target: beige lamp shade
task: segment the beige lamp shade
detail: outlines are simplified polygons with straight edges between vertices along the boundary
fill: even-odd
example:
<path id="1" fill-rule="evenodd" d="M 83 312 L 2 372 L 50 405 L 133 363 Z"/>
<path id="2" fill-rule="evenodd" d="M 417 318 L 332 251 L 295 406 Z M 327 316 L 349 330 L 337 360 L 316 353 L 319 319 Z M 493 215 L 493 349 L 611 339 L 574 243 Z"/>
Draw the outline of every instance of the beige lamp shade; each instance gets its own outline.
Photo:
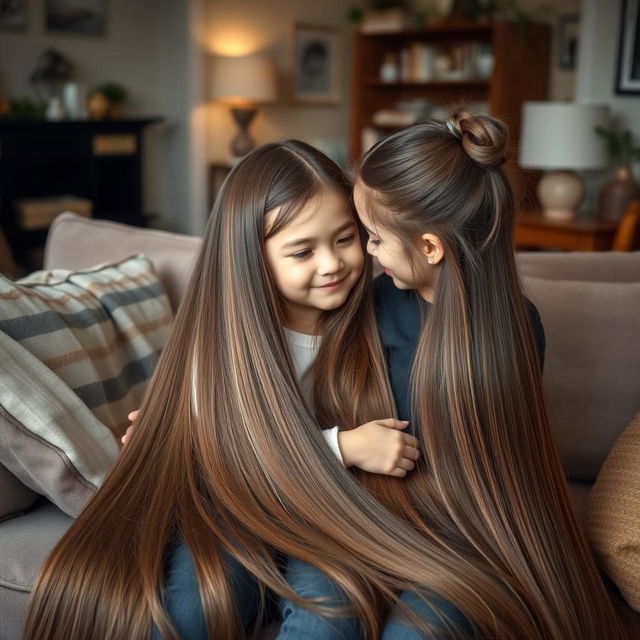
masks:
<path id="1" fill-rule="evenodd" d="M 606 126 L 609 121 L 608 107 L 604 105 L 544 102 L 527 102 L 524 106 L 522 131 L 519 152 L 520 165 L 527 168 L 548 170 L 538 184 L 537 194 L 545 216 L 550 219 L 565 220 L 573 218 L 584 198 L 585 190 L 584 183 L 575 170 L 600 168 L 606 165 L 608 157 L 604 142 L 595 132 L 595 126 Z"/>
<path id="2" fill-rule="evenodd" d="M 519 162 L 522 167 L 536 169 L 566 169 L 571 170 L 600 168 L 606 166 L 608 157 L 604 142 L 595 132 L 595 126 L 600 125 L 606 127 L 609 123 L 608 106 L 604 105 L 548 102 L 528 102 L 524 104 L 523 121 L 519 151 Z"/>
<path id="3" fill-rule="evenodd" d="M 271 58 L 263 55 L 253 55 L 240 57 L 224 57 L 218 56 L 213 58 L 212 95 L 213 99 L 235 106 L 246 107 L 273 102 L 276 97 L 275 67 Z"/>

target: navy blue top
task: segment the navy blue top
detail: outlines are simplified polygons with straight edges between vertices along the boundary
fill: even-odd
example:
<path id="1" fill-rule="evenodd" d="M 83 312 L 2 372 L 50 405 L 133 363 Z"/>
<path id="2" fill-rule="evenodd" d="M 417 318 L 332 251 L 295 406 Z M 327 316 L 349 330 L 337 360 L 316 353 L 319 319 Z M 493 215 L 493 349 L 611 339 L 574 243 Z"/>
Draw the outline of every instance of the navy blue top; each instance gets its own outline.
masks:
<path id="1" fill-rule="evenodd" d="M 383 274 L 374 281 L 374 298 L 377 321 L 385 351 L 392 390 L 396 402 L 399 419 L 411 421 L 411 390 L 410 379 L 412 366 L 421 331 L 422 323 L 428 315 L 431 304 L 421 299 L 415 290 L 403 290 L 396 288 L 389 276 Z M 546 342 L 544 331 L 537 308 L 531 301 L 527 300 L 528 311 L 541 366 L 543 368 Z"/>

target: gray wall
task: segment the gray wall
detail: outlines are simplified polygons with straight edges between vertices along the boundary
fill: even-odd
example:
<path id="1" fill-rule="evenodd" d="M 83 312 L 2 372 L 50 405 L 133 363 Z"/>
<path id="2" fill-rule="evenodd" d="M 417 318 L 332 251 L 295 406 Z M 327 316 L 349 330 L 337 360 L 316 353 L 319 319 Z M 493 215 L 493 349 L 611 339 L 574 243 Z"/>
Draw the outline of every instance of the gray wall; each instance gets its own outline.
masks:
<path id="1" fill-rule="evenodd" d="M 611 111 L 624 126 L 628 127 L 635 133 L 636 137 L 640 137 L 640 95 L 618 95 L 613 91 L 617 66 L 618 41 L 621 21 L 622 0 L 608 0 L 604 3 L 600 0 L 583 0 L 583 15 L 578 72 L 576 88 L 576 100 L 586 102 L 598 102 L 610 104 Z"/>
<path id="2" fill-rule="evenodd" d="M 621 126 L 631 129 L 637 144 L 640 143 L 640 96 L 615 94 L 614 87 L 617 68 L 618 41 L 621 21 L 622 0 L 583 0 L 579 58 L 576 85 L 576 102 L 609 104 L 612 116 Z M 585 176 L 587 187 L 587 196 L 584 209 L 595 210 L 599 191 L 602 185 L 612 177 L 611 169 L 589 172 Z M 635 173 L 638 177 L 638 165 L 636 164 Z"/>

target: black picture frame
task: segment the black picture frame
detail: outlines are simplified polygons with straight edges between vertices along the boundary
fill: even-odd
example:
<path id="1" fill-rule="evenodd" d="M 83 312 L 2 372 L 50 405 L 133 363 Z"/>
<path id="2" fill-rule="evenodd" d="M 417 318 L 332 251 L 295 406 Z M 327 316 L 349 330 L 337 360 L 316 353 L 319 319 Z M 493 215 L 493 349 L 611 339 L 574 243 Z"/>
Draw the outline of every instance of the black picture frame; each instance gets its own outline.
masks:
<path id="1" fill-rule="evenodd" d="M 340 104 L 342 100 L 342 70 L 344 63 L 342 57 L 342 34 L 337 27 L 303 24 L 294 24 L 292 84 L 292 101 L 298 105 L 333 106 Z"/>
<path id="2" fill-rule="evenodd" d="M 107 0 L 45 0 L 44 7 L 44 20 L 45 32 L 49 34 L 88 36 L 104 36 L 106 29 L 106 8 Z"/>
<path id="3" fill-rule="evenodd" d="M 640 95 L 640 0 L 623 0 L 621 15 L 617 65 L 615 85 L 614 89 L 616 94 L 623 95 Z"/>

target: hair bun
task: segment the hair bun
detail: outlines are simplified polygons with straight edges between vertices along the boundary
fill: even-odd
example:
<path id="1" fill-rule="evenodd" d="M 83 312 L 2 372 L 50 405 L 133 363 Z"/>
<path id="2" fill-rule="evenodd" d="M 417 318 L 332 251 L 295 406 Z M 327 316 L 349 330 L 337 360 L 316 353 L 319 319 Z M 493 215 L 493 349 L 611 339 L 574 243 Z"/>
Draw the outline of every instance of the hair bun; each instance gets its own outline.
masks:
<path id="1" fill-rule="evenodd" d="M 469 157 L 481 166 L 490 167 L 495 167 L 506 161 L 506 155 L 508 140 L 508 131 L 506 125 L 499 120 L 486 115 L 474 115 L 461 111 L 453 114 L 450 118 L 451 128 L 457 131 L 463 148 Z"/>

